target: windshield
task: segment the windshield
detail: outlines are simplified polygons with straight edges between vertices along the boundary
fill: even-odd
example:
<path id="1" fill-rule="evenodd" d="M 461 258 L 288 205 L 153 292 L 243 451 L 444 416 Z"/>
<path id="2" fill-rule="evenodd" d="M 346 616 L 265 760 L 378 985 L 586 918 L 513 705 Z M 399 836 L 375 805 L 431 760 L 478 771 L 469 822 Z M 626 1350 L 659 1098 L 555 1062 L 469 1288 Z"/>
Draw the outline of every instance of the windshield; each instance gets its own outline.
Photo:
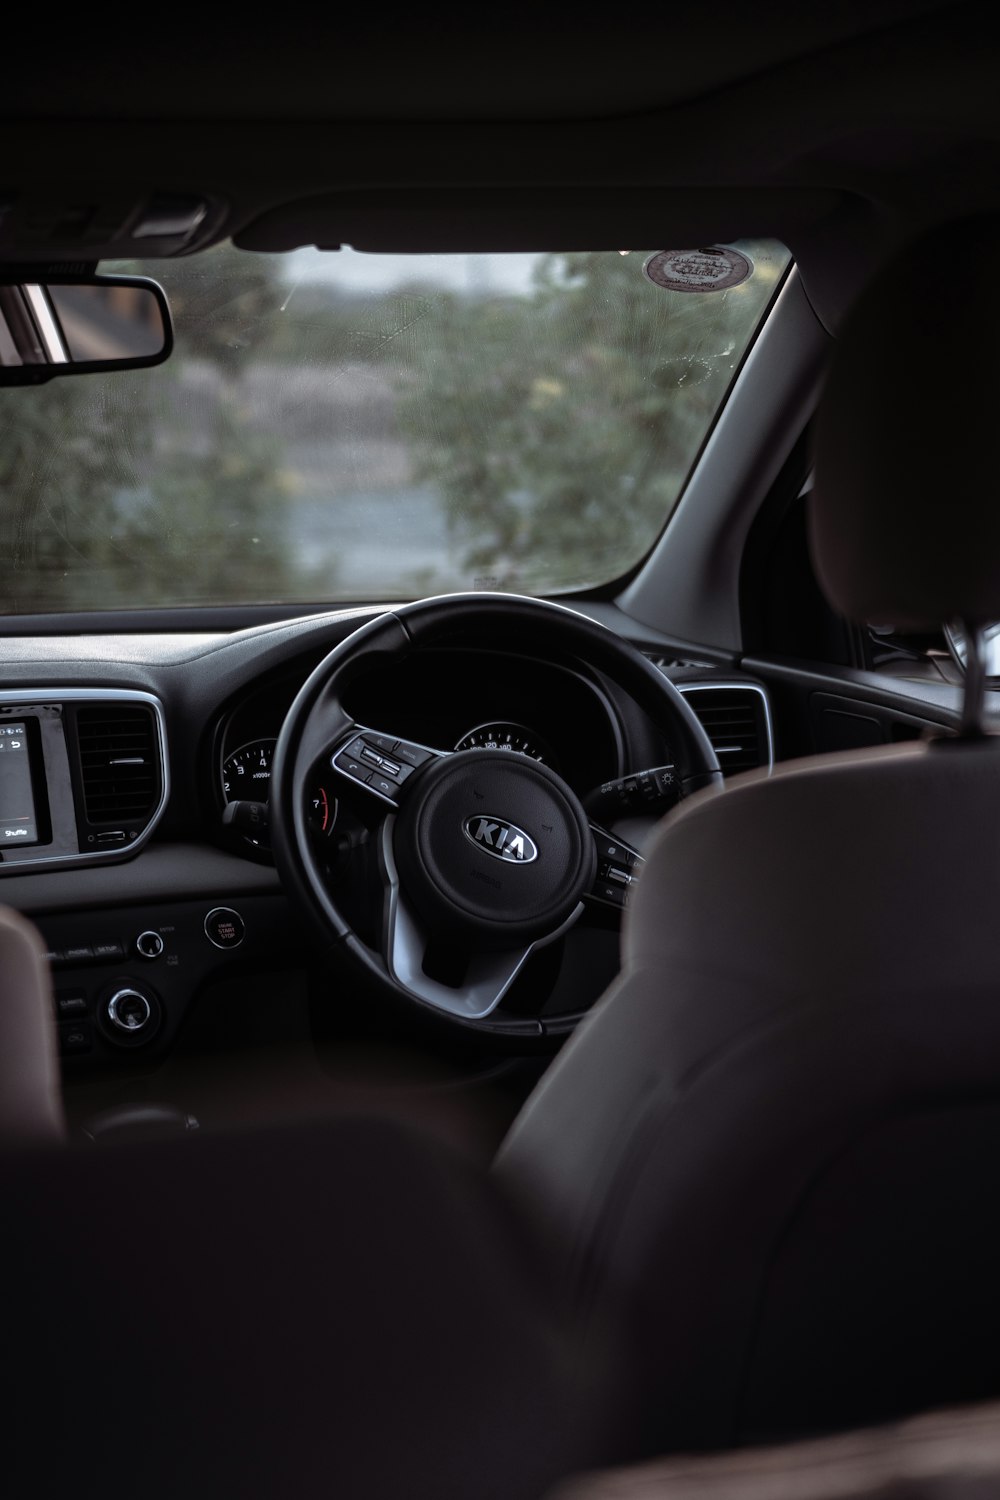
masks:
<path id="1" fill-rule="evenodd" d="M 165 287 L 177 325 L 175 355 L 161 368 L 55 380 L 45 387 L 0 390 L 0 610 L 12 613 L 238 603 L 337 603 L 483 588 L 547 595 L 609 583 L 638 563 L 659 535 L 789 260 L 773 241 L 737 245 L 746 265 L 745 280 L 722 291 L 676 290 L 654 252 L 422 256 L 306 251 L 266 257 L 224 247 L 186 259 L 102 266 L 154 276 Z"/>

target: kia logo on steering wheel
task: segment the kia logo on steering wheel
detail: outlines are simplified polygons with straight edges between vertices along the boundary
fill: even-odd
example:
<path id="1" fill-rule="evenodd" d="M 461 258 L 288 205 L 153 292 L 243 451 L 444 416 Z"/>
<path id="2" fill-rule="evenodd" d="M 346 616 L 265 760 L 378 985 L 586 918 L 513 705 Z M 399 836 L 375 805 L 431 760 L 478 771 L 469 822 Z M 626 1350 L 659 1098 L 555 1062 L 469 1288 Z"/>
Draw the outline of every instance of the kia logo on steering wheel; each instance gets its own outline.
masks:
<path id="1" fill-rule="evenodd" d="M 538 851 L 531 837 L 516 826 L 491 815 L 482 816 L 476 815 L 465 820 L 464 829 L 466 836 L 481 849 L 492 856 L 510 863 L 527 863 L 536 859 Z"/>

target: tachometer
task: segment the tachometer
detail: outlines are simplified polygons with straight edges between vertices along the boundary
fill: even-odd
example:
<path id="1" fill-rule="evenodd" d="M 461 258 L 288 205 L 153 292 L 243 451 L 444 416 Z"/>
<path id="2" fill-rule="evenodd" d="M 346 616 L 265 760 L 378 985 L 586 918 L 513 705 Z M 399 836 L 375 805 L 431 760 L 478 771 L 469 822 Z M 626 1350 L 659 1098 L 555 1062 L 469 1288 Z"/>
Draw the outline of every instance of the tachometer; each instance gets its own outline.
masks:
<path id="1" fill-rule="evenodd" d="M 272 739 L 264 739 L 244 745 L 226 759 L 222 768 L 223 793 L 226 803 L 241 800 L 268 802 L 272 762 L 276 741 Z"/>
<path id="2" fill-rule="evenodd" d="M 245 745 L 228 757 L 222 766 L 222 780 L 224 800 L 228 803 L 239 801 L 268 803 L 269 799 L 271 772 L 276 739 L 262 739 Z M 338 815 L 338 799 L 322 784 L 316 781 L 309 789 L 306 800 L 308 823 L 320 835 L 328 837 L 332 834 Z M 268 842 L 266 833 L 260 837 L 246 837 L 251 844 L 267 847 Z"/>
<path id="3" fill-rule="evenodd" d="M 471 749 L 483 749 L 497 751 L 508 751 L 526 755 L 554 768 L 557 760 L 547 744 L 531 730 L 522 725 L 506 721 L 494 721 L 479 726 L 466 733 L 454 747 L 456 751 Z"/>

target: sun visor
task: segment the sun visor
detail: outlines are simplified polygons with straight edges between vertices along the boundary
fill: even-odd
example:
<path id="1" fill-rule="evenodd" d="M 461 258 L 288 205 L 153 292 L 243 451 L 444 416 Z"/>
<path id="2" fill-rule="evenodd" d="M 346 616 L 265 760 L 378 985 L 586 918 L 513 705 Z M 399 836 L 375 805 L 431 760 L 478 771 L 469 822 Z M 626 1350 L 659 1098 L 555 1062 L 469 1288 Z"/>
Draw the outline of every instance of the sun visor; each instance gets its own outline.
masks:
<path id="1" fill-rule="evenodd" d="M 963 221 L 925 236 L 887 266 L 861 296 L 844 323 L 820 405 L 815 446 L 815 486 L 811 504 L 811 545 L 818 578 L 833 605 L 850 618 L 914 629 L 932 629 L 954 618 L 978 624 L 1000 619 L 1000 496 L 997 477 L 1000 415 L 1000 219 Z"/>
<path id="2" fill-rule="evenodd" d="M 693 190 L 647 185 L 632 187 L 588 187 L 396 188 L 344 191 L 276 205 L 239 228 L 233 243 L 247 250 L 279 252 L 310 245 L 332 250 L 344 245 L 370 252 L 452 253 L 483 251 L 516 252 L 562 249 L 599 250 L 650 248 L 667 242 L 695 246 L 750 237 L 785 237 L 791 212 L 797 222 L 811 223 L 833 212 L 842 201 L 838 194 L 732 189 Z"/>

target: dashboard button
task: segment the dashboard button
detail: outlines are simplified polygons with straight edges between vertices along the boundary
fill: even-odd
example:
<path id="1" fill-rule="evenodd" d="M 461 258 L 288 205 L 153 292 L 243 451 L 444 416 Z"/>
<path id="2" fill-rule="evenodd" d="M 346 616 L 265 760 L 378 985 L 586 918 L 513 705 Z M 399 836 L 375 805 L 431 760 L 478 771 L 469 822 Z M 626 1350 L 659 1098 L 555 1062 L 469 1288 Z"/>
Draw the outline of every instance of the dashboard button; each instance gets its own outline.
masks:
<path id="1" fill-rule="evenodd" d="M 88 1024 L 76 1022 L 60 1025 L 58 1029 L 59 1037 L 59 1052 L 64 1055 L 70 1055 L 88 1052 L 92 1049 L 93 1041 L 92 1027 Z"/>
<path id="2" fill-rule="evenodd" d="M 210 942 L 219 949 L 227 950 L 236 948 L 243 942 L 245 935 L 245 924 L 239 914 L 231 908 L 219 907 L 211 910 L 205 917 L 204 930 Z"/>
<path id="3" fill-rule="evenodd" d="M 95 960 L 106 961 L 117 961 L 124 958 L 124 946 L 119 942 L 108 942 L 104 943 L 94 943 L 93 948 L 93 953 Z"/>
<path id="4" fill-rule="evenodd" d="M 70 993 L 62 994 L 56 993 L 56 1007 L 59 1018 L 67 1020 L 87 1013 L 88 1007 L 87 1001 L 84 995 L 79 993 Z"/>
<path id="5" fill-rule="evenodd" d="M 137 937 L 135 946 L 139 954 L 146 959 L 152 960 L 157 958 L 163 953 L 164 943 L 160 934 L 153 930 L 145 930 Z"/>
<path id="6" fill-rule="evenodd" d="M 66 964 L 70 964 L 93 961 L 95 955 L 91 945 L 77 945 L 63 949 L 62 962 Z"/>

